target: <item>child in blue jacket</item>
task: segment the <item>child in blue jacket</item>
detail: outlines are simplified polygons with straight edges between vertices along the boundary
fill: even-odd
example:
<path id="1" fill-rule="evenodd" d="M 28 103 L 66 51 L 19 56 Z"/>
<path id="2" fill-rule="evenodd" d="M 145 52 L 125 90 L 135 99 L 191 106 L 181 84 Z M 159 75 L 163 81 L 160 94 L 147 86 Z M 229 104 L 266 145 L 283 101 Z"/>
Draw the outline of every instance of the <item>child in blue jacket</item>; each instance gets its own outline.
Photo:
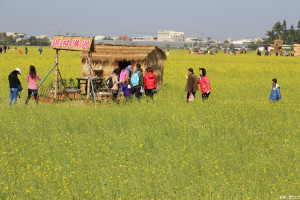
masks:
<path id="1" fill-rule="evenodd" d="M 279 101 L 279 99 L 281 99 L 280 87 L 279 86 L 277 83 L 277 79 L 273 78 L 275 79 L 272 79 L 272 88 L 271 93 L 269 99 L 270 100 L 275 101 Z"/>

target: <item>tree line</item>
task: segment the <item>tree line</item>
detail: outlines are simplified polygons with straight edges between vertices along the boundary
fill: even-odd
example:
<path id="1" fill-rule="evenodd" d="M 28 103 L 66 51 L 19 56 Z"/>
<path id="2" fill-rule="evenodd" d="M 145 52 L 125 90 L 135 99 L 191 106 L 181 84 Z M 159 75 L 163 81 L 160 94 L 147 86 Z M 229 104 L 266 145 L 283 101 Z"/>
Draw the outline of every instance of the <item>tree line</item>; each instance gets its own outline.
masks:
<path id="1" fill-rule="evenodd" d="M 50 44 L 50 42 L 48 38 L 37 38 L 34 36 L 30 36 L 29 38 L 25 38 L 20 40 L 17 42 L 15 38 L 12 36 L 7 36 L 6 33 L 0 33 L 0 44 L 3 45 L 25 45 L 42 46 L 49 46 Z"/>
<path id="2" fill-rule="evenodd" d="M 297 25 L 297 29 L 294 28 L 293 23 L 288 30 L 286 21 L 285 19 L 282 23 L 279 21 L 275 23 L 271 30 L 267 31 L 266 36 L 267 34 L 268 38 L 265 42 L 266 43 L 273 43 L 273 40 L 278 39 L 282 39 L 284 42 L 284 44 L 300 44 L 300 19 Z"/>

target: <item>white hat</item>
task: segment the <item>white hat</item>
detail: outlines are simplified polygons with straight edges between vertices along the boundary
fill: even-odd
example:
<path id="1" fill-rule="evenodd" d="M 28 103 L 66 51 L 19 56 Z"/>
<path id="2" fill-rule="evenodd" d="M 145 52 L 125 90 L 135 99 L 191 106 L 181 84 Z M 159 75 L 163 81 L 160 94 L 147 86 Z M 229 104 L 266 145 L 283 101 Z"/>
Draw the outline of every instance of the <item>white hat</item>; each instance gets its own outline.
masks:
<path id="1" fill-rule="evenodd" d="M 20 68 L 16 68 L 15 70 L 19 72 L 20 76 L 21 75 L 21 71 Z"/>

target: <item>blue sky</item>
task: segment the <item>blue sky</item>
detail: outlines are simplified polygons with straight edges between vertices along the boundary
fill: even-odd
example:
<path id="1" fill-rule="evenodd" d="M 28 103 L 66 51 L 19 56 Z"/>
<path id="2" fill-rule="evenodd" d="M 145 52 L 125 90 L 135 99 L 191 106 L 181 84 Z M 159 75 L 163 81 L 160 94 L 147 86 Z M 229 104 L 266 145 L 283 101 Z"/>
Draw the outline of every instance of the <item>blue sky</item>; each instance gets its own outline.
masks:
<path id="1" fill-rule="evenodd" d="M 60 25 L 62 34 L 91 35 L 102 35 L 119 36 L 122 32 L 129 36 L 157 35 L 157 31 L 161 29 L 166 30 L 184 31 L 186 36 L 191 37 L 193 28 L 195 31 L 195 36 L 200 37 L 202 31 L 205 38 L 209 36 L 216 39 L 225 40 L 230 34 L 233 39 L 264 37 L 267 30 L 271 29 L 274 23 L 286 19 L 289 28 L 292 23 L 296 27 L 300 17 L 300 0 L 187 0 L 153 0 L 149 1 L 141 0 L 109 0 L 105 1 L 99 0 L 86 0 L 84 1 L 74 0 L 0 0 L 0 31 L 18 31 L 32 35 L 38 35 L 45 34 L 49 36 L 57 34 L 58 24 Z"/>

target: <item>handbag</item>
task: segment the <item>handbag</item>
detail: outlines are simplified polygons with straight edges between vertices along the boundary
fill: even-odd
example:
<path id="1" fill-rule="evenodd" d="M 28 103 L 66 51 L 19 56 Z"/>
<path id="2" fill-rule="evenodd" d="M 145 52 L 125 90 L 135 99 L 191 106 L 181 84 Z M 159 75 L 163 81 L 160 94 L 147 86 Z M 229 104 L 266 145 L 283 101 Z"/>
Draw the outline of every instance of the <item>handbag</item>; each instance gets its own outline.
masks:
<path id="1" fill-rule="evenodd" d="M 189 103 L 190 102 L 194 101 L 194 96 L 191 92 L 189 96 L 189 97 L 188 101 L 189 99 Z"/>
<path id="2" fill-rule="evenodd" d="M 150 91 L 154 94 L 158 92 L 157 91 L 156 88 L 155 88 Z"/>
<path id="3" fill-rule="evenodd" d="M 18 92 L 21 92 L 23 90 L 23 86 L 22 88 L 21 84 L 19 84 L 17 85 L 18 89 Z"/>

